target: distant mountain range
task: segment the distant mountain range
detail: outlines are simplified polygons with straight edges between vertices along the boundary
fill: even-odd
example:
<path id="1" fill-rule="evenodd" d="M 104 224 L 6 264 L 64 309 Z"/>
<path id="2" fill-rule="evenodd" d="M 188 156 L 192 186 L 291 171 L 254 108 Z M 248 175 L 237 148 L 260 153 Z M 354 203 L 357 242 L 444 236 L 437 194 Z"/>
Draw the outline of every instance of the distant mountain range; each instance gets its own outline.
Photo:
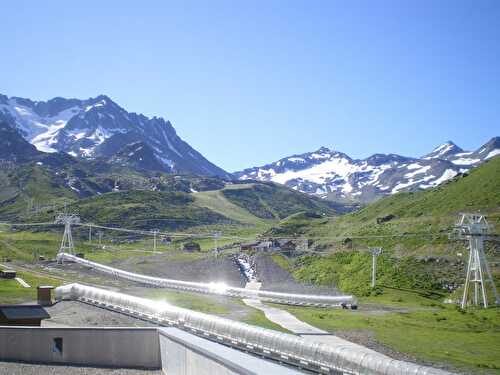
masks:
<path id="1" fill-rule="evenodd" d="M 57 97 L 47 101 L 34 101 L 25 98 L 9 97 L 0 94 L 0 122 L 5 124 L 2 129 L 0 159 L 24 162 L 41 158 L 50 163 L 69 162 L 68 155 L 81 160 L 94 160 L 101 163 L 143 171 L 216 177 L 227 180 L 246 180 L 271 181 L 285 185 L 295 190 L 330 200 L 346 203 L 366 203 L 383 196 L 403 191 L 410 191 L 434 187 L 500 154 L 500 137 L 495 137 L 475 151 L 465 151 L 450 141 L 435 148 L 432 152 L 419 158 L 407 157 L 394 154 L 375 154 L 365 159 L 353 159 L 343 153 L 323 147 L 313 152 L 290 156 L 260 167 L 249 168 L 232 174 L 213 164 L 179 137 L 170 122 L 158 117 L 149 118 L 141 114 L 128 112 L 106 96 L 102 95 L 84 100 Z M 47 159 L 47 153 L 54 155 Z"/>
<path id="2" fill-rule="evenodd" d="M 234 176 L 241 180 L 271 181 L 283 184 L 296 190 L 333 200 L 346 200 L 362 202 L 369 202 L 382 196 L 404 191 L 412 191 L 436 186 L 500 154 L 500 137 L 495 137 L 475 151 L 465 151 L 450 141 L 435 148 L 432 152 L 419 158 L 406 157 L 394 154 L 375 154 L 365 159 L 352 159 L 346 154 L 323 147 L 313 152 L 290 156 L 260 167 L 249 168 L 242 171 L 234 172 Z"/>
<path id="3" fill-rule="evenodd" d="M 160 170 L 164 172 L 183 173 L 231 178 L 230 174 L 210 162 L 179 137 L 170 122 L 158 117 L 149 118 L 143 115 L 126 111 L 108 97 L 104 95 L 84 100 L 57 97 L 47 101 L 33 101 L 29 99 L 0 95 L 0 120 L 9 124 L 40 151 L 50 153 L 61 151 L 78 158 L 104 158 L 111 162 L 143 168 L 147 170 Z"/>

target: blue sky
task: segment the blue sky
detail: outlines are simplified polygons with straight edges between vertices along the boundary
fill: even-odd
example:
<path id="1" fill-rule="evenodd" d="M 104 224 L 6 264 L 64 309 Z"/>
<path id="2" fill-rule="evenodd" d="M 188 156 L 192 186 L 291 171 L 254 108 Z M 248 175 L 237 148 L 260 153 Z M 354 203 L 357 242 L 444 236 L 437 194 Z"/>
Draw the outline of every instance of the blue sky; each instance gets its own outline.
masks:
<path id="1" fill-rule="evenodd" d="M 212 161 L 229 171 L 266 163 L 292 154 L 311 151 L 325 145 L 360 159 L 380 151 L 419 157 L 450 138 L 463 148 L 475 149 L 500 132 L 500 1 L 399 1 L 273 1 L 269 0 L 207 1 L 73 1 L 3 1 L 0 28 L 0 93 L 43 100 L 56 96 L 87 98 L 104 92 L 127 110 L 168 118 L 182 137 Z"/>

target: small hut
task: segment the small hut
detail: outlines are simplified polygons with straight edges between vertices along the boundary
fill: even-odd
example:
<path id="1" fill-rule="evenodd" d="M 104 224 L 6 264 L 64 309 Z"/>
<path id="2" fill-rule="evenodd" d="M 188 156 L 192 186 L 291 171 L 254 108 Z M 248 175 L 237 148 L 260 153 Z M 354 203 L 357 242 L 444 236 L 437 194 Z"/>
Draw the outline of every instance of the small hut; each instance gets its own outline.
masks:
<path id="1" fill-rule="evenodd" d="M 0 278 L 7 279 L 12 279 L 16 278 L 16 272 L 15 270 L 3 269 L 4 270 L 0 270 Z"/>
<path id="2" fill-rule="evenodd" d="M 189 252 L 199 252 L 201 249 L 200 245 L 197 242 L 191 241 L 183 244 L 183 250 Z"/>

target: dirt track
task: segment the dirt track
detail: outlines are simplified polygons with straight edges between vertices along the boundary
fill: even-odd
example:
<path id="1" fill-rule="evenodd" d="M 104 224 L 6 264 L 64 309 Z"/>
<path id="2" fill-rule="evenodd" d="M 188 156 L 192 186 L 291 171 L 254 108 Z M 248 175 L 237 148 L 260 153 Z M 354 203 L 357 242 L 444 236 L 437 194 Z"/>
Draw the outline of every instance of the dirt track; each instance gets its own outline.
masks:
<path id="1" fill-rule="evenodd" d="M 297 282 L 288 271 L 284 269 L 274 262 L 269 254 L 262 253 L 255 256 L 256 269 L 259 278 L 262 283 L 262 289 L 280 292 L 295 293 L 329 295 L 335 295 L 340 294 L 338 290 L 334 288 L 321 287 L 312 285 L 308 285 Z"/>

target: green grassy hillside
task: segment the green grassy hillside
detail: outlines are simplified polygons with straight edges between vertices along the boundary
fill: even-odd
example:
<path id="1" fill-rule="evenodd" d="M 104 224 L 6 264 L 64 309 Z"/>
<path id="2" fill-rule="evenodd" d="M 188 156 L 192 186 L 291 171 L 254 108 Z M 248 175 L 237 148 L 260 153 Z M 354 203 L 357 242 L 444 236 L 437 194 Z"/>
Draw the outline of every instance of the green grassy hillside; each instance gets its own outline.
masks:
<path id="1" fill-rule="evenodd" d="M 282 221 L 279 226 L 273 229 L 273 233 L 289 235 L 293 233 L 299 233 L 318 238 L 316 245 L 323 248 L 338 247 L 336 243 L 348 237 L 353 239 L 354 246 L 366 244 L 393 247 L 398 244 L 403 244 L 407 250 L 418 248 L 423 249 L 429 241 L 425 239 L 408 237 L 401 239 L 373 239 L 366 241 L 356 238 L 362 236 L 376 236 L 418 233 L 441 234 L 445 238 L 449 229 L 456 221 L 460 212 L 481 212 L 486 214 L 491 225 L 500 224 L 500 158 L 496 158 L 471 171 L 469 175 L 459 177 L 435 188 L 424 191 L 412 193 L 400 193 L 382 199 L 356 212 L 332 218 L 311 218 L 299 213 Z M 377 223 L 378 218 L 385 222 Z"/>
<path id="2" fill-rule="evenodd" d="M 163 230 L 181 230 L 194 226 L 218 223 L 231 223 L 230 219 L 206 208 L 196 206 L 192 195 L 178 192 L 136 191 L 113 192 L 78 200 L 67 206 L 68 212 L 77 212 L 80 216 L 82 221 L 103 225 L 118 226 L 124 228 L 147 229 L 157 228 Z M 38 220 L 49 220 L 51 213 L 39 215 Z"/>
<path id="3" fill-rule="evenodd" d="M 224 197 L 236 205 L 240 206 L 259 218 L 268 219 L 282 219 L 288 216 L 301 211 L 316 211 L 325 214 L 331 214 L 335 213 L 334 207 L 331 203 L 323 201 L 317 198 L 306 195 L 273 183 L 261 183 L 257 184 L 252 184 L 238 185 L 234 188 L 227 188 L 222 191 Z"/>
<path id="4" fill-rule="evenodd" d="M 195 200 L 195 204 L 200 207 L 204 207 L 223 215 L 235 221 L 246 224 L 258 224 L 266 220 L 265 219 L 259 218 L 243 207 L 231 201 L 225 196 L 224 191 L 230 189 L 239 189 L 237 188 L 245 189 L 245 185 L 229 185 L 227 189 L 222 190 L 206 191 L 193 194 Z"/>
<path id="5" fill-rule="evenodd" d="M 378 259 L 380 284 L 400 288 L 407 288 L 425 291 L 442 291 L 446 288 L 454 289 L 463 282 L 466 248 L 464 242 L 449 240 L 448 235 L 460 212 L 481 212 L 487 215 L 489 222 L 496 227 L 496 232 L 500 232 L 500 158 L 496 158 L 473 170 L 467 176 L 463 176 L 430 190 L 414 193 L 402 193 L 382 199 L 357 212 L 333 218 L 315 218 L 302 214 L 296 214 L 282 221 L 279 226 L 271 229 L 267 234 L 275 236 L 303 235 L 313 240 L 311 249 L 324 254 L 305 256 L 292 260 L 292 268 L 295 276 L 300 280 L 327 285 L 335 284 L 343 290 L 362 295 L 370 294 L 369 282 L 371 265 L 370 256 L 366 251 L 371 246 L 383 246 L 384 254 Z M 497 278 L 499 274 L 498 242 L 488 242 L 487 255 L 493 264 L 493 271 Z"/>

